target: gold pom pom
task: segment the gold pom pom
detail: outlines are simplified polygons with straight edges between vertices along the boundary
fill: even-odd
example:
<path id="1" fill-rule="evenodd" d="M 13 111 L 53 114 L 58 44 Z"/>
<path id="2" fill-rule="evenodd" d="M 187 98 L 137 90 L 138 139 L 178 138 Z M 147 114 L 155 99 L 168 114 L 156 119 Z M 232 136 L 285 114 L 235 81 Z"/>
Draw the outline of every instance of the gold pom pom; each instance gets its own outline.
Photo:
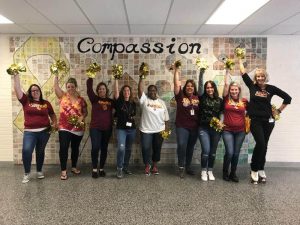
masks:
<path id="1" fill-rule="evenodd" d="M 113 77 L 116 79 L 121 79 L 123 75 L 123 66 L 118 64 L 114 65 L 113 64 L 112 69 Z"/>
<path id="2" fill-rule="evenodd" d="M 275 120 L 276 121 L 280 119 L 280 112 L 274 104 L 272 106 L 272 115 Z"/>
<path id="3" fill-rule="evenodd" d="M 246 49 L 245 48 L 237 47 L 234 52 L 235 52 L 235 55 L 240 59 L 244 59 L 246 54 Z"/>
<path id="4" fill-rule="evenodd" d="M 96 73 L 101 71 L 101 67 L 100 65 L 96 63 L 91 63 L 93 64 L 90 64 L 88 69 L 86 71 L 86 75 L 90 78 L 95 78 L 96 74 Z"/>
<path id="5" fill-rule="evenodd" d="M 50 66 L 50 70 L 51 74 L 53 74 L 57 76 L 61 73 L 62 73 L 66 74 L 69 70 L 70 69 L 67 65 L 65 61 L 61 60 L 58 60 Z"/>
<path id="6" fill-rule="evenodd" d="M 227 58 L 225 62 L 225 68 L 231 70 L 232 70 L 235 65 L 234 61 L 231 59 Z"/>
<path id="7" fill-rule="evenodd" d="M 171 134 L 171 130 L 163 130 L 165 131 L 161 131 L 160 133 L 163 139 L 168 139 Z"/>
<path id="8" fill-rule="evenodd" d="M 143 62 L 140 67 L 139 69 L 140 77 L 141 79 L 145 79 L 146 75 L 150 74 L 149 73 L 149 68 L 148 64 Z"/>
<path id="9" fill-rule="evenodd" d="M 7 69 L 7 73 L 10 75 L 14 75 L 18 73 L 19 72 L 26 72 L 26 68 L 23 64 L 19 63 L 17 64 L 13 64 Z"/>
<path id="10" fill-rule="evenodd" d="M 200 70 L 204 71 L 209 68 L 208 64 L 206 60 L 207 59 L 197 57 L 196 60 L 196 62 L 195 63 L 198 68 L 198 70 Z"/>
<path id="11" fill-rule="evenodd" d="M 79 117 L 76 115 L 70 115 L 67 120 L 69 124 L 73 125 L 75 128 L 83 128 L 84 126 L 84 122 L 80 122 L 78 121 Z"/>
<path id="12" fill-rule="evenodd" d="M 217 118 L 215 117 L 213 117 L 210 122 L 210 127 L 214 128 L 217 132 L 221 132 L 223 129 L 225 125 Z"/>

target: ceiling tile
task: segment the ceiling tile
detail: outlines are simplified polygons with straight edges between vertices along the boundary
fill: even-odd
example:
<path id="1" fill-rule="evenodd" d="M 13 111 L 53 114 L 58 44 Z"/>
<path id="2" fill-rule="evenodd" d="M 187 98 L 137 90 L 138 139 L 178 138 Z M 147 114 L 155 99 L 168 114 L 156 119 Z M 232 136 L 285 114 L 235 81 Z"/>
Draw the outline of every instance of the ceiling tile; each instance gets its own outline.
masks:
<path id="1" fill-rule="evenodd" d="M 164 34 L 168 35 L 169 34 L 179 34 L 190 35 L 194 35 L 198 29 L 199 27 L 199 25 L 185 25 L 179 24 L 181 25 L 168 24 L 170 25 L 166 25 L 165 29 Z"/>
<path id="2" fill-rule="evenodd" d="M 236 26 L 232 25 L 203 25 L 197 33 L 197 34 L 202 35 L 226 35 Z"/>
<path id="3" fill-rule="evenodd" d="M 205 0 L 188 0 L 190 1 L 182 0 L 174 0 L 167 23 L 168 24 L 198 24 L 200 25 L 204 23 L 218 6 L 222 1 L 222 0 L 209 1 Z"/>
<path id="4" fill-rule="evenodd" d="M 0 33 L 3 34 L 8 34 L 19 33 L 30 34 L 30 31 L 27 30 L 15 24 L 0 24 Z"/>
<path id="5" fill-rule="evenodd" d="M 95 25 L 95 27 L 100 35 L 103 34 L 107 35 L 105 34 L 122 35 L 128 35 L 129 33 L 128 26 L 126 25 Z"/>
<path id="6" fill-rule="evenodd" d="M 64 33 L 69 34 L 97 34 L 96 30 L 90 25 L 58 25 L 60 29 L 64 31 Z"/>
<path id="7" fill-rule="evenodd" d="M 290 35 L 288 34 L 293 34 L 298 31 L 300 30 L 300 22 L 299 24 L 300 18 L 300 13 L 297 13 L 297 14 L 288 19 L 272 28 L 264 32 L 264 34 L 285 34 Z"/>
<path id="8" fill-rule="evenodd" d="M 260 34 L 269 28 L 269 25 L 258 25 L 260 24 L 254 25 L 247 25 L 241 24 L 232 30 L 229 34 L 232 35 L 256 35 Z"/>
<path id="9" fill-rule="evenodd" d="M 129 20 L 130 24 L 165 24 L 170 6 L 171 2 L 171 0 L 150 0 L 152 1 L 146 0 L 125 0 Z"/>
<path id="10" fill-rule="evenodd" d="M 87 0 L 77 0 L 78 3 L 89 19 L 93 24 L 127 24 L 127 21 L 124 7 L 123 0 Z"/>
<path id="11" fill-rule="evenodd" d="M 58 34 L 65 33 L 56 26 L 51 24 L 23 24 L 22 26 L 27 29 L 31 31 L 32 33 L 39 34 Z"/>
<path id="12" fill-rule="evenodd" d="M 163 27 L 165 26 L 161 25 L 131 25 L 131 34 L 146 35 L 162 35 Z"/>
<path id="13" fill-rule="evenodd" d="M 50 24 L 52 23 L 48 20 L 28 4 L 24 1 L 16 0 L 8 0 L 10 1 L 4 0 L 0 0 L 0 14 L 6 17 L 15 23 L 24 24 L 30 24 L 28 23 L 35 24 Z"/>
<path id="14" fill-rule="evenodd" d="M 26 0 L 31 4 L 39 11 L 55 24 L 89 24 L 89 22 L 80 10 L 73 0 L 48 0 L 50 1 L 42 0 L 44 1 L 38 0 Z"/>

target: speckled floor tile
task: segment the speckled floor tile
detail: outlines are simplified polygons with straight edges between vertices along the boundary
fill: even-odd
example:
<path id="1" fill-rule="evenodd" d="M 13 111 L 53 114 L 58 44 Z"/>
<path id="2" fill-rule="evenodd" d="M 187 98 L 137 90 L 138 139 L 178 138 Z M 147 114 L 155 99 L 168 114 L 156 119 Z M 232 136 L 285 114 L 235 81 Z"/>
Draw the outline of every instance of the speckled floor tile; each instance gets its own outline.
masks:
<path id="1" fill-rule="evenodd" d="M 268 178 L 267 184 L 253 185 L 249 183 L 249 167 L 240 167 L 238 173 L 240 180 L 239 184 L 222 181 L 221 165 L 217 165 L 215 169 L 216 182 L 201 182 L 199 166 L 195 166 L 199 173 L 194 176 L 186 176 L 184 180 L 179 178 L 174 167 L 160 167 L 160 175 L 147 177 L 143 173 L 142 168 L 133 168 L 134 174 L 123 179 L 116 179 L 114 168 L 108 168 L 106 178 L 92 179 L 89 166 L 83 166 L 81 175 L 75 176 L 70 173 L 68 181 L 61 181 L 59 175 L 59 165 L 45 166 L 44 170 L 46 178 L 42 180 L 35 179 L 35 172 L 28 184 L 22 184 L 23 167 L 14 165 L 10 163 L 0 163 L 0 225 L 10 225 L 77 224 L 87 225 L 92 224 L 181 224 L 262 224 L 266 225 L 283 224 L 300 224 L 300 167 L 266 167 Z"/>

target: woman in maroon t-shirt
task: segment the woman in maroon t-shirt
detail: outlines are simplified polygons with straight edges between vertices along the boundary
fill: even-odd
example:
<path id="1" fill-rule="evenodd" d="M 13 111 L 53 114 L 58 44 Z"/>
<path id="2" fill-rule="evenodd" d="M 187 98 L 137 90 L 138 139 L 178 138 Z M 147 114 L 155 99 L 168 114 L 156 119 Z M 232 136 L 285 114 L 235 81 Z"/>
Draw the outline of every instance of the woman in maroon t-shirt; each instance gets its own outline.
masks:
<path id="1" fill-rule="evenodd" d="M 198 134 L 198 129 L 199 99 L 196 86 L 194 80 L 187 80 L 182 89 L 181 86 L 181 81 L 179 80 L 180 70 L 173 65 L 174 77 L 174 92 L 177 105 L 176 116 L 176 126 L 177 148 L 178 162 L 179 170 L 179 174 L 180 178 L 184 178 L 184 171 L 190 175 L 195 175 L 195 172 L 191 168 L 191 164 L 195 145 L 197 140 Z"/>
<path id="2" fill-rule="evenodd" d="M 223 92 L 224 104 L 224 122 L 225 126 L 222 135 L 225 147 L 225 152 L 223 164 L 223 179 L 227 181 L 239 182 L 239 179 L 236 174 L 237 165 L 238 165 L 239 156 L 242 145 L 245 138 L 245 115 L 247 103 L 247 99 L 241 98 L 241 86 L 235 82 L 231 82 L 228 86 L 229 76 L 229 72 L 227 68 L 225 78 L 225 83 Z M 231 169 L 229 175 L 229 167 L 231 163 Z"/>
<path id="3" fill-rule="evenodd" d="M 23 178 L 22 183 L 26 183 L 30 180 L 30 176 L 32 156 L 34 149 L 36 150 L 36 159 L 37 179 L 43 179 L 44 177 L 42 170 L 45 154 L 45 148 L 47 143 L 50 136 L 48 129 L 51 124 L 56 130 L 57 126 L 57 119 L 55 114 L 51 105 L 48 101 L 44 100 L 42 94 L 41 89 L 38 85 L 34 84 L 30 85 L 27 94 L 23 93 L 20 82 L 19 74 L 14 74 L 14 89 L 17 97 L 23 107 L 24 115 L 24 133 L 23 140 L 22 157 L 25 173 Z M 50 123 L 49 117 L 52 121 Z"/>

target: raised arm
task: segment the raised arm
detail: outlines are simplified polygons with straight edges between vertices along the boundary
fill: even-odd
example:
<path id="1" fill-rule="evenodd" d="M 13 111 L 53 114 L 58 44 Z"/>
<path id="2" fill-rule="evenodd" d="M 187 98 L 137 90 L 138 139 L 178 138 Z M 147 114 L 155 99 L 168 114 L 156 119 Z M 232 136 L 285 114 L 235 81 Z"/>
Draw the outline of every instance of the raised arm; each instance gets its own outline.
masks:
<path id="1" fill-rule="evenodd" d="M 23 92 L 21 88 L 19 73 L 17 73 L 13 76 L 14 78 L 14 88 L 16 95 L 17 98 L 20 99 L 22 98 L 23 94 Z"/>
<path id="2" fill-rule="evenodd" d="M 229 71 L 227 68 L 226 71 L 224 82 L 223 97 L 226 97 L 228 95 L 229 83 L 230 78 Z"/>
<path id="3" fill-rule="evenodd" d="M 239 58 L 239 63 L 240 71 L 241 75 L 245 74 L 246 72 L 244 65 L 241 58 L 240 60 Z"/>
<path id="4" fill-rule="evenodd" d="M 63 94 L 64 96 L 64 91 L 59 87 L 58 78 L 58 76 L 55 76 L 54 79 L 54 90 L 56 95 L 59 99 L 62 98 Z"/>
<path id="5" fill-rule="evenodd" d="M 204 75 L 205 71 L 205 70 L 200 69 L 198 83 L 198 95 L 200 96 L 204 93 L 203 80 Z"/>
<path id="6" fill-rule="evenodd" d="M 173 77 L 174 83 L 174 94 L 177 95 L 178 95 L 181 87 L 181 81 L 179 80 L 179 76 L 181 72 L 180 73 L 180 69 L 176 68 L 173 64 L 172 66 L 173 70 L 171 71 L 174 71 L 173 76 L 174 74 L 174 79 Z"/>
<path id="7" fill-rule="evenodd" d="M 140 99 L 144 91 L 144 83 L 143 79 L 139 78 L 138 89 L 138 96 Z"/>
<path id="8" fill-rule="evenodd" d="M 119 90 L 118 83 L 118 79 L 115 79 L 114 86 L 114 98 L 117 100 L 119 97 Z"/>

